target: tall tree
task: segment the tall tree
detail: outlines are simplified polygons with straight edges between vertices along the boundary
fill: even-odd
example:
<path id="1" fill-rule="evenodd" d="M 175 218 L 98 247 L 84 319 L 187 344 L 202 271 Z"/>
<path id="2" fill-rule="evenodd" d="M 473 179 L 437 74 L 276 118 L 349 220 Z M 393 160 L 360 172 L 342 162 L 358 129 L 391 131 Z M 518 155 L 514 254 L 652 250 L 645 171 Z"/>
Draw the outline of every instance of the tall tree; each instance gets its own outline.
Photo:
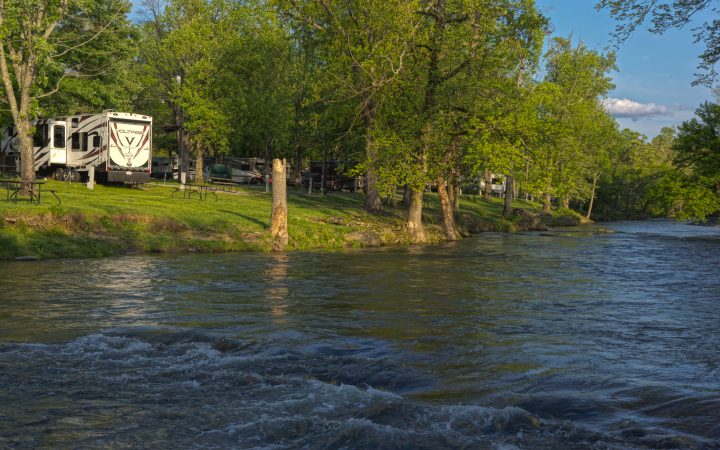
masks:
<path id="1" fill-rule="evenodd" d="M 382 205 L 377 186 L 377 169 L 375 165 L 378 157 L 375 139 L 378 112 L 387 89 L 404 69 L 413 45 L 413 41 L 418 22 L 416 12 L 419 8 L 416 1 L 382 0 L 315 0 L 304 2 L 288 0 L 285 8 L 295 19 L 295 28 L 302 30 L 322 45 L 326 67 L 331 76 L 335 102 L 351 102 L 354 106 L 354 116 L 351 125 L 361 124 L 365 137 L 365 208 L 372 212 L 380 212 Z"/>
<path id="2" fill-rule="evenodd" d="M 131 4 L 124 0 L 95 1 L 91 0 L 0 0 L 0 32 L 2 36 L 0 47 L 0 75 L 4 88 L 3 99 L 9 108 L 18 133 L 21 162 L 21 176 L 24 181 L 35 180 L 33 145 L 31 136 L 33 129 L 31 122 L 37 111 L 37 103 L 41 98 L 49 96 L 61 89 L 63 81 L 69 77 L 92 76 L 111 70 L 113 54 L 102 51 L 86 52 L 90 44 L 128 33 L 128 23 L 126 17 Z"/>

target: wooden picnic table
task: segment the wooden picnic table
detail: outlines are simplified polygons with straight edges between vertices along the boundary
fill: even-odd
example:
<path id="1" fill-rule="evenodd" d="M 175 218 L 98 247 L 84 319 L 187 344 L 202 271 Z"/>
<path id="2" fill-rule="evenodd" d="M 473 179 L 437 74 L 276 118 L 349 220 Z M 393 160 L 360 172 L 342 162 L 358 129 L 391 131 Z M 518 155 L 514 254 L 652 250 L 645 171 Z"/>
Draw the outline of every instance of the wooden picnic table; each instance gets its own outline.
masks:
<path id="1" fill-rule="evenodd" d="M 208 192 L 214 195 L 217 201 L 217 197 L 211 186 L 203 184 L 186 184 L 178 187 L 171 193 L 171 197 L 174 197 L 175 193 L 182 192 L 183 198 L 187 199 L 191 198 L 193 194 L 197 194 L 200 200 L 203 200 L 207 198 Z"/>
<path id="2" fill-rule="evenodd" d="M 16 179 L 0 179 L 0 184 L 5 184 L 6 188 L 6 201 L 10 201 L 17 202 L 19 199 L 19 193 L 26 191 L 29 193 L 29 198 L 30 203 L 40 204 L 43 187 L 47 182 L 43 180 L 27 181 Z M 45 191 L 51 193 L 58 202 L 58 206 L 61 204 L 61 200 L 57 195 L 55 190 L 50 190 L 46 189 Z"/>
<path id="3" fill-rule="evenodd" d="M 225 191 L 232 192 L 238 189 L 238 185 L 233 179 L 229 178 L 225 178 L 209 177 L 209 184 L 214 187 L 219 187 L 219 189 Z"/>
<path id="4" fill-rule="evenodd" d="M 0 164 L 0 177 L 5 176 L 13 176 L 16 172 L 16 166 L 14 165 L 6 165 Z"/>

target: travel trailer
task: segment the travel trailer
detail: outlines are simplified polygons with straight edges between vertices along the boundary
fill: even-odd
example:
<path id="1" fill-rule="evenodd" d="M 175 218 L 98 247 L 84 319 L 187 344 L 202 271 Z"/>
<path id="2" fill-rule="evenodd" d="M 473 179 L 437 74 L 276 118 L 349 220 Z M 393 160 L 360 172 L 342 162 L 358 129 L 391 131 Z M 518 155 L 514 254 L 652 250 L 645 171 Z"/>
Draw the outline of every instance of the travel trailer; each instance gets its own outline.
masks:
<path id="1" fill-rule="evenodd" d="M 144 115 L 107 110 L 96 114 L 81 114 L 63 117 L 39 119 L 33 122 L 35 129 L 33 140 L 35 171 L 41 175 L 63 175 L 68 173 L 96 178 L 100 181 L 135 183 L 149 182 L 152 162 L 152 117 Z M 19 171 L 20 155 L 16 127 L 10 126 L 5 128 L 0 145 L 0 160 L 7 162 L 12 161 Z"/>

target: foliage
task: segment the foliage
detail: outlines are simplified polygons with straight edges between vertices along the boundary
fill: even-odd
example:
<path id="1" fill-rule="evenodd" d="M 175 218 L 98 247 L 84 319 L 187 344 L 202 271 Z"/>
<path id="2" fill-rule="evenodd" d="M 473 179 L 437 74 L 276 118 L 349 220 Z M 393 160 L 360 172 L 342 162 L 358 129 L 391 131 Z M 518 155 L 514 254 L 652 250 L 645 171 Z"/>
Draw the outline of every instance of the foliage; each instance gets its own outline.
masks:
<path id="1" fill-rule="evenodd" d="M 693 84 L 701 84 L 712 85 L 717 79 L 718 74 L 716 68 L 717 63 L 720 58 L 720 20 L 716 20 L 720 7 L 712 5 L 712 0 L 597 0 L 596 9 L 606 8 L 619 23 L 615 30 L 615 36 L 620 41 L 626 41 L 637 28 L 649 20 L 650 24 L 649 31 L 657 34 L 661 34 L 673 28 L 682 28 L 691 23 L 705 11 L 708 18 L 702 24 L 694 29 L 696 42 L 702 41 L 705 45 L 705 50 L 700 56 L 700 63 L 698 67 L 701 71 Z"/>

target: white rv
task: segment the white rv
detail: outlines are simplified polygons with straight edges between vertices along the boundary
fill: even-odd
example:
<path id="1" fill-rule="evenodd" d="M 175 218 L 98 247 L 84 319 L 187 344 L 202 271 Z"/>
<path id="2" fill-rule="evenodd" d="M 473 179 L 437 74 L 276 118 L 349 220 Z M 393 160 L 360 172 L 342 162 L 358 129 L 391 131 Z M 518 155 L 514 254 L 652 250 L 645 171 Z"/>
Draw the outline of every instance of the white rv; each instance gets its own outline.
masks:
<path id="1" fill-rule="evenodd" d="M 86 174 L 93 168 L 96 177 L 101 181 L 141 183 L 149 181 L 152 161 L 152 120 L 151 116 L 107 110 L 97 114 L 81 114 L 64 117 L 41 119 L 34 121 L 35 131 L 33 138 L 35 170 L 41 174 L 56 174 L 68 171 Z M 19 170 L 19 151 L 17 139 L 17 131 L 13 125 L 4 130 L 0 151 L 5 161 L 14 161 Z"/>

